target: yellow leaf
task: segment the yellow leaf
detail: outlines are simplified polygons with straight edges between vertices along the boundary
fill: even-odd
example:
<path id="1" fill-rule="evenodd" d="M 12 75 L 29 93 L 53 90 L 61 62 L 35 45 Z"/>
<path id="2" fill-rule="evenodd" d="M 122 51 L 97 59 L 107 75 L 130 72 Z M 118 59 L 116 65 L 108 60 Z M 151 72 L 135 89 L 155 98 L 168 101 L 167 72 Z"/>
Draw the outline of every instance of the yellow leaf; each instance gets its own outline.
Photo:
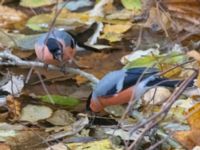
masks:
<path id="1" fill-rule="evenodd" d="M 188 114 L 189 116 L 187 120 L 191 127 L 196 129 L 200 129 L 200 103 L 198 103 L 191 108 L 189 110 Z"/>
<path id="2" fill-rule="evenodd" d="M 108 33 L 103 34 L 100 38 L 106 39 L 111 42 L 116 42 L 121 40 L 122 36 L 121 34 L 112 32 L 108 32 Z"/>
<path id="3" fill-rule="evenodd" d="M 117 150 L 117 148 L 113 148 L 113 146 L 110 140 L 106 139 L 100 141 L 96 141 L 85 143 L 76 143 L 68 144 L 66 145 L 70 148 L 68 149 L 77 150 L 84 150 L 82 149 L 87 150 Z M 119 147 L 118 150 L 120 150 Z"/>
<path id="4" fill-rule="evenodd" d="M 197 80 L 195 84 L 196 86 L 200 88 L 200 74 L 198 74 Z"/>
<path id="5" fill-rule="evenodd" d="M 104 33 L 112 32 L 113 33 L 123 33 L 130 29 L 132 25 L 131 23 L 126 23 L 128 24 L 121 24 L 111 25 L 109 24 L 105 25 L 104 29 Z"/>

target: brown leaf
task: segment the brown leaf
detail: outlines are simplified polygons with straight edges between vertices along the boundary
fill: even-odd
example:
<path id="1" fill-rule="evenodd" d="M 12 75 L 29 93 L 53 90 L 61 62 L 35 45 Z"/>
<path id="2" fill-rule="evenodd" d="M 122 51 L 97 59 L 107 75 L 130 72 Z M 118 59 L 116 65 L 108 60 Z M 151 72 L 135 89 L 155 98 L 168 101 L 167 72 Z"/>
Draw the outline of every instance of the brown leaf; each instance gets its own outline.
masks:
<path id="1" fill-rule="evenodd" d="M 2 143 L 0 143 L 0 149 L 3 150 L 11 150 L 10 146 L 6 144 Z"/>
<path id="2" fill-rule="evenodd" d="M 177 140 L 185 147 L 189 148 L 187 149 L 192 149 L 195 145 L 195 144 L 190 137 L 191 131 L 177 131 L 177 133 L 176 131 L 174 135 L 173 135 L 176 139 Z"/>
<path id="3" fill-rule="evenodd" d="M 79 57 L 79 63 L 86 66 L 88 66 L 92 69 L 85 69 L 85 71 L 90 73 L 97 77 L 97 78 L 101 78 L 107 73 L 112 70 L 118 69 L 122 67 L 122 65 L 119 58 L 120 58 L 128 53 L 129 52 L 123 51 L 115 51 L 115 53 L 95 53 L 87 54 L 83 56 Z M 76 76 L 75 78 L 79 84 L 85 83 L 87 80 L 84 78 L 80 76 Z"/>
<path id="4" fill-rule="evenodd" d="M 200 103 L 197 103 L 197 104 L 193 106 L 193 107 L 189 109 L 188 116 L 189 116 L 187 120 L 192 129 L 195 128 L 195 129 L 199 129 L 200 131 Z"/>
<path id="5" fill-rule="evenodd" d="M 188 56 L 193 58 L 199 62 L 200 62 L 200 53 L 195 50 L 194 50 L 187 52 L 187 54 Z"/>
<path id="6" fill-rule="evenodd" d="M 12 28 L 20 25 L 21 27 L 24 24 L 27 17 L 25 14 L 19 11 L 12 8 L 6 7 L 7 6 L 0 5 L 0 27 L 7 28 Z"/>
<path id="7" fill-rule="evenodd" d="M 39 146 L 40 148 L 46 146 L 46 144 L 42 144 L 45 140 L 48 135 L 48 133 L 40 131 L 34 130 L 36 129 L 31 129 L 31 131 L 21 131 L 21 132 L 16 135 L 18 136 L 8 138 L 6 141 L 6 143 L 10 145 L 12 149 L 17 149 L 21 150 L 25 149 L 32 150 L 36 150 Z"/>
<path id="8" fill-rule="evenodd" d="M 17 99 L 14 97 L 10 95 L 9 94 L 6 98 L 7 102 L 7 106 L 9 111 L 9 118 L 14 121 L 14 120 L 18 120 L 21 114 L 21 102 Z"/>
<path id="9" fill-rule="evenodd" d="M 200 135 L 199 137 L 200 133 L 200 103 L 197 104 L 193 106 L 193 107 L 189 109 L 189 111 L 187 115 L 188 116 L 187 120 L 191 128 L 191 130 L 187 131 L 179 131 L 174 133 L 174 137 L 183 145 L 189 149 L 192 149 L 194 146 L 199 145 L 200 145 Z"/>

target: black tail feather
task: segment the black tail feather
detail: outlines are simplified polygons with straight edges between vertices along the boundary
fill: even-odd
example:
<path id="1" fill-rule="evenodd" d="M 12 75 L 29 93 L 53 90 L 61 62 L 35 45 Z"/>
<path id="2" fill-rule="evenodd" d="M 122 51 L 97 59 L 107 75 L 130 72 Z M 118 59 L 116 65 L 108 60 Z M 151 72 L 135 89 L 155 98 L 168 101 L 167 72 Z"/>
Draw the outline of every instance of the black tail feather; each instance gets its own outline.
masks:
<path id="1" fill-rule="evenodd" d="M 92 94 L 92 92 L 88 97 L 86 104 L 86 111 L 91 111 L 90 106 Z"/>
<path id="2" fill-rule="evenodd" d="M 164 78 L 157 78 L 153 81 L 149 81 L 151 82 L 147 83 L 147 86 L 152 86 L 156 85 L 161 86 L 169 87 L 173 88 L 179 85 L 183 80 L 175 80 Z M 191 87 L 192 87 L 194 82 L 195 81 L 192 81 L 186 86 Z"/>

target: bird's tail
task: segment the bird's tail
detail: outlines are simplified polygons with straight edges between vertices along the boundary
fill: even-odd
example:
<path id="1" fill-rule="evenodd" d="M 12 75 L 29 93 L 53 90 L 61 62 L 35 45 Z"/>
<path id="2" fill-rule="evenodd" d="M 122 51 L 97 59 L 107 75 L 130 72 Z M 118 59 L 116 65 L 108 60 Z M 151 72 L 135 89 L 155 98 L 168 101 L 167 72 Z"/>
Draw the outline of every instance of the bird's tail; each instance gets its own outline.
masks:
<path id="1" fill-rule="evenodd" d="M 179 85 L 183 80 L 179 80 L 179 79 L 174 80 L 166 78 L 154 78 L 156 79 L 147 83 L 147 86 L 152 86 L 156 85 L 161 86 L 169 87 L 173 88 Z M 194 83 L 193 79 L 187 86 L 190 87 L 192 87 Z"/>
<path id="2" fill-rule="evenodd" d="M 91 93 L 88 98 L 86 104 L 86 111 L 91 111 L 90 105 L 91 101 L 92 93 Z"/>

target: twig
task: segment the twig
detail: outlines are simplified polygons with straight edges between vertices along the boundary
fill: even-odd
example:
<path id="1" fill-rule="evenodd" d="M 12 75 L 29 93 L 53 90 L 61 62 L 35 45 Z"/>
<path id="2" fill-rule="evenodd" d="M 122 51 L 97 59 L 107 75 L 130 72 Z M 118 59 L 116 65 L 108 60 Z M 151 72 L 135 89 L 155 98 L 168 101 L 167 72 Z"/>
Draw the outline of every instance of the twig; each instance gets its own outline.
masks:
<path id="1" fill-rule="evenodd" d="M 147 149 L 145 150 L 153 150 L 163 143 L 168 139 L 166 138 L 164 139 L 163 139 L 151 146 Z"/>
<path id="2" fill-rule="evenodd" d="M 180 95 L 187 87 L 187 86 L 197 74 L 197 72 L 194 72 L 193 74 L 182 82 L 179 88 L 180 89 L 178 89 L 172 93 L 172 94 L 167 101 L 168 103 L 164 106 L 163 106 L 162 110 L 158 113 L 152 116 L 144 122 L 141 123 L 132 129 L 131 132 L 133 132 L 144 126 L 145 126 L 145 130 L 144 131 L 141 135 L 142 136 L 149 130 L 156 125 L 163 119 L 164 119 L 172 105 Z M 129 148 L 130 149 L 138 145 L 138 143 L 141 138 L 142 137 L 138 137 L 138 140 L 134 141 Z"/>
<path id="3" fill-rule="evenodd" d="M 6 51 L 0 52 L 0 57 L 4 59 L 8 59 L 8 61 L 4 62 L 0 62 L 0 65 L 11 66 L 18 66 L 30 68 L 31 67 L 43 68 L 45 65 L 45 64 L 41 62 L 31 61 L 25 61 L 14 55 L 9 52 L 10 51 L 4 50 Z M 83 71 L 82 70 L 69 67 L 65 67 L 64 70 L 65 72 L 69 72 L 70 73 L 79 75 L 86 78 L 87 79 L 93 83 L 96 84 L 100 81 L 93 75 Z M 48 69 L 51 70 L 58 71 L 62 70 L 60 68 L 53 65 L 48 65 Z"/>

